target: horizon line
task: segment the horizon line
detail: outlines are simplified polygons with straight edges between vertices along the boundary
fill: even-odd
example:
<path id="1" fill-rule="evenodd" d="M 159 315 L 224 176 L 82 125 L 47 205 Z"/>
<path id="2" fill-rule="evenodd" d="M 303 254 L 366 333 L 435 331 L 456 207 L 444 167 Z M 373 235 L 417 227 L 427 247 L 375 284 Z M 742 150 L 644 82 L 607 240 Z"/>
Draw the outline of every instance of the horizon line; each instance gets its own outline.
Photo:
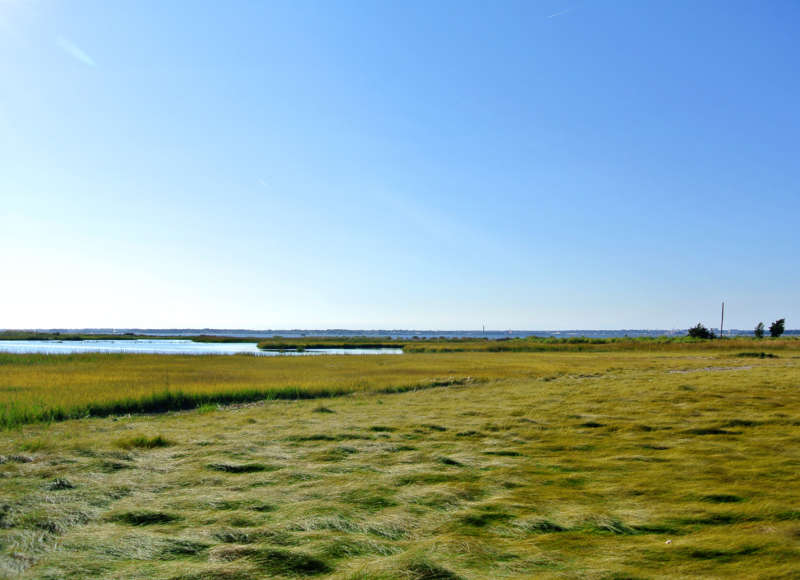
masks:
<path id="1" fill-rule="evenodd" d="M 683 328 L 678 327 L 670 328 L 583 328 L 525 329 L 520 328 L 490 329 L 478 329 L 461 328 L 457 329 L 389 328 L 269 328 L 265 329 L 251 328 L 194 327 L 98 327 L 42 327 L 0 328 L 0 332 L 11 331 L 25 331 L 29 332 L 48 331 L 111 331 L 111 332 L 124 330 L 133 331 L 139 330 L 150 331 L 222 331 L 233 332 L 237 331 L 252 332 L 383 332 L 424 332 L 428 333 L 441 332 L 474 332 L 511 333 L 534 332 L 605 332 L 644 331 L 649 332 L 664 331 L 671 332 L 688 330 L 689 327 Z M 743 331 L 752 332 L 752 329 L 740 328 L 727 328 L 722 331 Z M 800 329 L 787 329 L 783 332 L 800 332 Z M 719 327 L 709 326 L 713 330 Z"/>

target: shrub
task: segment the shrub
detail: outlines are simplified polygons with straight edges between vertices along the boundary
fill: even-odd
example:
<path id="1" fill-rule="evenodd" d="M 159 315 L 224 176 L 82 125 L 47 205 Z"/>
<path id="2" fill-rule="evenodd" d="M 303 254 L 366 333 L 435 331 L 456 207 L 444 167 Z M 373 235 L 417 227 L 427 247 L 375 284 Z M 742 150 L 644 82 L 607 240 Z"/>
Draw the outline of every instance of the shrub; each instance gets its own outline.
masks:
<path id="1" fill-rule="evenodd" d="M 757 326 L 756 326 L 754 330 L 754 334 L 756 338 L 760 339 L 764 337 L 764 324 L 763 322 L 759 322 Z"/>
<path id="2" fill-rule="evenodd" d="M 715 338 L 714 332 L 708 329 L 702 324 L 698 323 L 697 325 L 688 329 L 688 336 L 690 337 L 704 339 L 711 339 Z"/>
<path id="3" fill-rule="evenodd" d="M 777 338 L 783 334 L 785 329 L 785 319 L 783 318 L 777 320 L 771 324 L 769 329 L 771 337 Z"/>

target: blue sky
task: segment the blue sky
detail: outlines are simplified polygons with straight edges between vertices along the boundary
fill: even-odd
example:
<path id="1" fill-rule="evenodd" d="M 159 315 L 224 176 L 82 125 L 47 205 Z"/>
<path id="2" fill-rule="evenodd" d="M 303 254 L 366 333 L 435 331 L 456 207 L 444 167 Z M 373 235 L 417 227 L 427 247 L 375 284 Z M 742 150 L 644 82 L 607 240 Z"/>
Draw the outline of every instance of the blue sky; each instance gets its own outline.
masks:
<path id="1" fill-rule="evenodd" d="M 788 327 L 797 328 L 800 279 L 797 226 L 800 209 L 800 4 L 791 1 L 739 2 L 542 1 L 538 2 L 116 2 L 0 0 L 0 240 L 2 267 L 0 327 L 481 328 L 684 328 L 699 321 L 717 326 L 720 300 L 726 299 L 729 325 L 744 328 L 786 316 Z"/>

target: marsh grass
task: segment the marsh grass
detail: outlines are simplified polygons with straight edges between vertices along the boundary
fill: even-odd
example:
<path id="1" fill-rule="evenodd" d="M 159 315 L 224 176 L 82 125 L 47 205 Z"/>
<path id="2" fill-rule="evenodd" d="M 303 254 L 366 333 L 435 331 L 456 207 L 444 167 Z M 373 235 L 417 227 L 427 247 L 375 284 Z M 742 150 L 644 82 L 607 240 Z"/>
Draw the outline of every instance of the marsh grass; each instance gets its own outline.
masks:
<path id="1" fill-rule="evenodd" d="M 53 422 L 79 418 L 182 411 L 200 408 L 210 413 L 220 405 L 241 405 L 259 401 L 331 398 L 361 392 L 395 393 L 471 383 L 488 377 L 477 378 L 466 374 L 479 368 L 477 364 L 465 360 L 463 376 L 441 376 L 442 370 L 449 367 L 447 359 L 423 361 L 398 361 L 398 356 L 340 357 L 315 357 L 304 360 L 245 356 L 190 356 L 101 354 L 93 353 L 77 355 L 11 355 L 0 352 L 0 430 L 38 422 Z"/>
<path id="2" fill-rule="evenodd" d="M 382 340 L 371 337 L 298 337 L 294 338 L 280 337 L 272 337 L 258 340 L 258 348 L 265 350 L 292 351 L 301 352 L 308 349 L 322 349 L 326 348 L 345 349 L 397 348 L 403 348 L 406 342 L 405 340 L 387 338 Z"/>
<path id="3" fill-rule="evenodd" d="M 268 548 L 247 552 L 246 557 L 254 563 L 259 570 L 267 574 L 274 575 L 304 577 L 317 575 L 332 571 L 331 567 L 323 560 L 305 553 L 292 551 L 284 549 Z"/>
<path id="4" fill-rule="evenodd" d="M 115 445 L 123 449 L 131 449 L 135 448 L 142 449 L 152 449 L 166 447 L 173 445 L 173 442 L 160 435 L 149 437 L 145 435 L 132 435 L 127 437 L 121 438 L 115 441 Z"/>
<path id="5" fill-rule="evenodd" d="M 410 353 L 433 352 L 596 352 L 644 351 L 649 352 L 669 352 L 692 351 L 700 348 L 720 352 L 751 347 L 755 345 L 781 350 L 787 349 L 794 350 L 800 346 L 800 336 L 789 336 L 765 341 L 749 337 L 722 338 L 715 340 L 709 340 L 680 336 L 642 337 L 633 338 L 625 337 L 596 338 L 580 337 L 560 338 L 559 337 L 533 337 L 494 340 L 456 339 L 431 339 L 407 342 L 404 346 L 404 352 Z M 772 356 L 765 353 L 766 358 Z"/>
<path id="6" fill-rule="evenodd" d="M 797 473 L 800 435 L 797 351 L 783 351 L 780 358 L 745 357 L 748 368 L 737 373 L 703 369 L 735 366 L 737 357 L 696 347 L 694 351 L 665 352 L 442 354 L 408 356 L 417 366 L 386 360 L 391 370 L 370 361 L 304 360 L 295 366 L 263 365 L 242 357 L 185 369 L 181 357 L 153 360 L 99 359 L 11 366 L 12 378 L 0 379 L 18 387 L 41 380 L 53 389 L 90 383 L 94 371 L 134 384 L 156 386 L 168 369 L 172 389 L 203 388 L 201 380 L 215 381 L 214 388 L 266 385 L 277 377 L 313 388 L 335 388 L 340 378 L 354 389 L 329 404 L 336 413 L 319 412 L 320 400 L 274 398 L 266 404 L 214 406 L 214 411 L 115 416 L 19 426 L 0 437 L 0 577 L 51 578 L 259 578 L 392 579 L 515 578 L 792 577 L 800 554 Z M 396 385 L 444 382 L 449 386 L 385 393 Z M 694 370 L 689 384 L 676 370 Z M 150 445 L 159 436 L 171 445 Z"/>
<path id="7" fill-rule="evenodd" d="M 633 365 L 643 367 L 653 360 L 652 353 L 674 354 L 691 352 L 693 356 L 724 357 L 753 344 L 746 338 L 705 341 L 672 338 L 668 339 L 517 339 L 513 341 L 421 341 L 412 352 L 434 352 L 410 356 L 318 357 L 291 357 L 140 355 L 90 353 L 60 355 L 0 353 L 0 429 L 38 422 L 52 422 L 78 418 L 200 409 L 210 413 L 219 405 L 239 405 L 261 401 L 335 397 L 362 392 L 398 393 L 411 390 L 462 385 L 498 379 L 528 377 L 548 381 L 570 376 L 587 379 Z M 759 346 L 782 352 L 800 348 L 800 338 L 789 337 L 759 342 Z M 581 352 L 589 347 L 609 354 L 606 367 L 599 369 L 590 365 L 591 354 Z M 688 364 L 675 372 L 708 371 L 698 364 Z M 773 358 L 774 353 L 760 350 L 758 358 Z M 457 350 L 475 351 L 466 357 Z"/>

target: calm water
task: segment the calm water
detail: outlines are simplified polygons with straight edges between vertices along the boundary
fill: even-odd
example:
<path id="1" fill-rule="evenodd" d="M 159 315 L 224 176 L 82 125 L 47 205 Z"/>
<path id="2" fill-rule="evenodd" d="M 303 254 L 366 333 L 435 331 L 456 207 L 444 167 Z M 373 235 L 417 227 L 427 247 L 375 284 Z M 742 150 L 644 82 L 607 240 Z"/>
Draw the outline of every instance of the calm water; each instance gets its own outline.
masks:
<path id="1" fill-rule="evenodd" d="M 401 348 L 352 349 L 338 349 L 334 348 L 318 349 L 308 349 L 303 352 L 295 352 L 263 351 L 258 349 L 256 343 L 217 343 L 195 342 L 188 340 L 156 339 L 135 339 L 133 340 L 95 340 L 73 341 L 0 341 L 0 352 L 61 354 L 91 352 L 177 354 L 202 355 L 214 354 L 221 355 L 228 355 L 244 353 L 262 356 L 309 356 L 329 354 L 361 355 L 384 354 L 403 354 Z"/>

